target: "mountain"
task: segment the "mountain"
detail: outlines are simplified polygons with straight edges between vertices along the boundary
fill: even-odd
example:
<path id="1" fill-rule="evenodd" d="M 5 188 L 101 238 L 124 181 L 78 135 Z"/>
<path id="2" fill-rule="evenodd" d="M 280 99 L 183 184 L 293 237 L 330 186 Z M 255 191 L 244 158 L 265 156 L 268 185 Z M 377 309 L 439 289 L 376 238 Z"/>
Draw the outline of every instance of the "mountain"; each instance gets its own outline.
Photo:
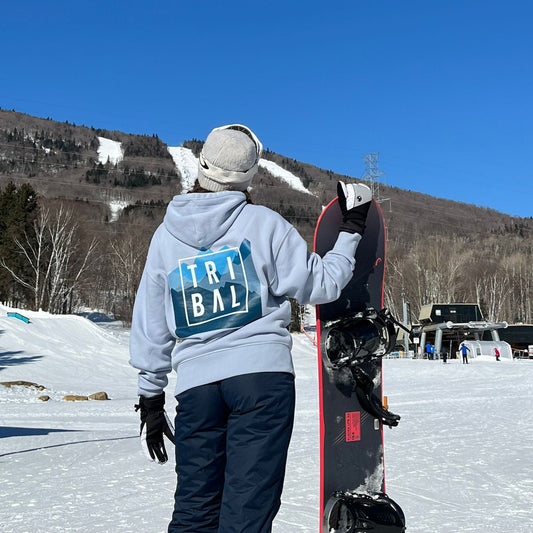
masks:
<path id="1" fill-rule="evenodd" d="M 116 218 L 116 211 L 126 205 L 145 204 L 166 204 L 172 196 L 191 187 L 195 176 L 196 157 L 202 143 L 198 141 L 185 141 L 181 147 L 169 147 L 155 135 L 135 135 L 43 119 L 12 111 L 0 110 L 0 186 L 12 181 L 17 184 L 28 182 L 42 197 L 66 199 L 108 206 L 109 212 L 99 208 L 99 213 Z M 252 193 L 255 200 L 276 210 L 296 225 L 310 243 L 314 224 L 321 210 L 336 194 L 337 180 L 350 178 L 266 150 L 260 165 L 259 176 L 254 180 Z M 512 217 L 493 210 L 442 199 L 398 188 L 381 185 L 381 195 L 388 199 L 383 205 L 389 231 L 404 233 L 446 231 L 460 234 L 483 233 L 500 230 L 516 225 L 529 232 L 533 226 L 533 220 Z"/>
<path id="2" fill-rule="evenodd" d="M 183 146 L 169 147 L 156 135 L 137 135 L 58 122 L 12 111 L 0 110 L 0 185 L 29 183 L 38 194 L 42 204 L 55 205 L 60 201 L 73 210 L 88 239 L 94 237 L 103 240 L 133 236 L 139 253 L 143 253 L 155 228 L 163 218 L 166 205 L 172 196 L 190 190 L 196 175 L 196 159 L 203 143 L 197 140 L 184 140 Z M 412 304 L 411 314 L 415 317 L 423 303 L 441 300 L 481 301 L 488 316 L 507 320 L 533 321 L 533 281 L 531 272 L 533 218 L 517 218 L 490 209 L 455 201 L 441 199 L 409 190 L 381 185 L 382 206 L 388 230 L 387 300 L 390 307 L 400 312 L 402 292 Z M 261 161 L 251 192 L 254 202 L 268 206 L 293 223 L 311 246 L 316 221 L 322 209 L 336 194 L 336 182 L 352 178 L 266 150 Z M 488 287 L 485 282 L 491 279 L 497 284 L 503 279 L 507 281 L 496 289 Z M 508 302 L 501 309 L 498 302 L 507 298 Z"/>

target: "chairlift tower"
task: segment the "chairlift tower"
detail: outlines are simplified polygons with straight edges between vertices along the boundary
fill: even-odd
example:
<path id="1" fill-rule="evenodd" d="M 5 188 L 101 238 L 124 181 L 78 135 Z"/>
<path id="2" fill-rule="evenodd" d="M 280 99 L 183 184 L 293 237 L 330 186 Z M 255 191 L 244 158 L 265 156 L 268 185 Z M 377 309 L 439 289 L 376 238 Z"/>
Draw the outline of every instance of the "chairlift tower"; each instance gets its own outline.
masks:
<path id="1" fill-rule="evenodd" d="M 378 164 L 379 158 L 379 153 L 369 153 L 364 156 L 365 170 L 364 174 L 361 178 L 370 182 L 372 194 L 373 198 L 380 204 L 385 201 L 390 201 L 390 198 L 382 198 L 380 192 L 380 182 L 379 180 L 385 173 L 379 170 Z"/>

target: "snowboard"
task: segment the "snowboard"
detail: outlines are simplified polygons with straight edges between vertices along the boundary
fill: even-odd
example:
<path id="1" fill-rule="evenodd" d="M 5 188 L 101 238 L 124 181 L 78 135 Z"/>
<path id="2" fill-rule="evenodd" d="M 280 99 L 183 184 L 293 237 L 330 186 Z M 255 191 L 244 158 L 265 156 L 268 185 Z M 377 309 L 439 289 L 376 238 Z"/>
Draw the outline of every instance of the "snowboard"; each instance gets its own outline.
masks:
<path id="1" fill-rule="evenodd" d="M 405 519 L 401 508 L 385 494 L 383 425 L 396 426 L 400 417 L 387 410 L 382 403 L 382 356 L 393 348 L 396 337 L 394 321 L 383 307 L 385 252 L 385 227 L 382 212 L 377 202 L 372 201 L 367 218 L 365 233 L 358 246 L 355 257 L 356 265 L 352 279 L 335 302 L 316 306 L 320 402 L 321 495 L 321 533 L 352 533 L 370 531 L 374 533 L 394 533 L 405 532 Z M 342 217 L 337 198 L 322 211 L 315 232 L 314 250 L 322 257 L 333 248 L 337 238 Z"/>

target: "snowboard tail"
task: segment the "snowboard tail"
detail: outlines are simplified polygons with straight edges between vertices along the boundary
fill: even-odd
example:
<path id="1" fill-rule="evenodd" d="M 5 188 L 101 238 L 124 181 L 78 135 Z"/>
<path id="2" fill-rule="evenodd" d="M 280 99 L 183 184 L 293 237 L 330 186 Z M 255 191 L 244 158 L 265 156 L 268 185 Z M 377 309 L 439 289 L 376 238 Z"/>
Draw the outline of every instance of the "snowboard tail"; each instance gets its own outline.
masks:
<path id="1" fill-rule="evenodd" d="M 396 341 L 396 322 L 383 305 L 385 246 L 385 228 L 382 214 L 378 204 L 373 201 L 368 214 L 365 233 L 358 246 L 355 258 L 356 264 L 352 279 L 335 302 L 317 306 L 317 328 L 319 361 L 321 464 L 321 533 L 355 533 L 369 531 L 376 533 L 401 533 L 405 531 L 405 519 L 399 506 L 385 494 L 383 446 L 383 425 L 396 426 L 401 418 L 390 412 L 382 403 L 382 357 L 391 351 Z M 315 252 L 322 256 L 334 246 L 343 216 L 335 199 L 324 210 L 318 222 L 315 234 Z"/>

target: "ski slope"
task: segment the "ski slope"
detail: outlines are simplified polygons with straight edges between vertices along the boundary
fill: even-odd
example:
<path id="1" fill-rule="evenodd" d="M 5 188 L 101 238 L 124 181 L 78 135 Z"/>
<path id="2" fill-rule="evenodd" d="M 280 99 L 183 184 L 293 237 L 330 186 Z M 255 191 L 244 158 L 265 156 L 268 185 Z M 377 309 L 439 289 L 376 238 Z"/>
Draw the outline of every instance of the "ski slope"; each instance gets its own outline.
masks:
<path id="1" fill-rule="evenodd" d="M 122 142 L 116 141 L 102 137 L 98 137 L 99 142 L 99 146 L 97 150 L 98 156 L 98 161 L 103 164 L 109 162 L 112 164 L 116 164 L 123 160 L 124 154 L 122 148 Z"/>
<path id="2" fill-rule="evenodd" d="M 259 159 L 259 166 L 273 176 L 286 183 L 290 188 L 306 194 L 313 195 L 303 184 L 300 178 L 280 166 L 275 162 L 265 159 Z"/>
<path id="3" fill-rule="evenodd" d="M 0 306 L 0 382 L 24 380 L 47 386 L 45 392 L 23 387 L 0 388 L 0 531 L 7 533 L 61 532 L 122 533 L 164 533 L 171 514 L 175 484 L 174 464 L 156 465 L 145 460 L 138 442 L 138 416 L 132 408 L 136 400 L 136 373 L 128 364 L 128 331 L 116 323 L 94 323 L 84 318 L 24 312 L 31 324 L 6 316 L 7 308 Z M 526 533 L 533 531 L 533 471 L 530 464 L 533 453 L 533 361 L 498 362 L 478 359 L 467 366 L 456 362 L 392 360 L 384 360 L 384 388 L 392 411 L 403 415 L 399 427 L 385 431 L 387 491 L 405 510 L 409 533 L 503 532 Z M 294 335 L 294 358 L 297 375 L 297 410 L 282 505 L 273 529 L 274 533 L 317 533 L 319 529 L 318 504 L 319 465 L 316 350 L 305 335 Z M 69 403 L 60 399 L 66 394 L 88 394 L 105 390 L 112 400 Z M 168 411 L 173 411 L 176 401 L 167 393 Z M 47 403 L 37 399 L 42 393 L 52 397 Z"/>
<path id="4" fill-rule="evenodd" d="M 168 150 L 181 177 L 181 182 L 184 192 L 192 189 L 198 173 L 198 159 L 190 149 L 179 146 L 177 147 L 168 147 Z M 275 162 L 261 158 L 258 165 L 264 170 L 293 189 L 306 194 L 313 195 L 303 184 L 300 178 L 288 171 L 284 169 Z"/>
<path id="5" fill-rule="evenodd" d="M 198 159 L 190 149 L 180 146 L 176 147 L 168 147 L 168 151 L 171 156 L 178 171 L 181 177 L 181 183 L 183 191 L 188 191 L 192 189 L 198 173 Z"/>

